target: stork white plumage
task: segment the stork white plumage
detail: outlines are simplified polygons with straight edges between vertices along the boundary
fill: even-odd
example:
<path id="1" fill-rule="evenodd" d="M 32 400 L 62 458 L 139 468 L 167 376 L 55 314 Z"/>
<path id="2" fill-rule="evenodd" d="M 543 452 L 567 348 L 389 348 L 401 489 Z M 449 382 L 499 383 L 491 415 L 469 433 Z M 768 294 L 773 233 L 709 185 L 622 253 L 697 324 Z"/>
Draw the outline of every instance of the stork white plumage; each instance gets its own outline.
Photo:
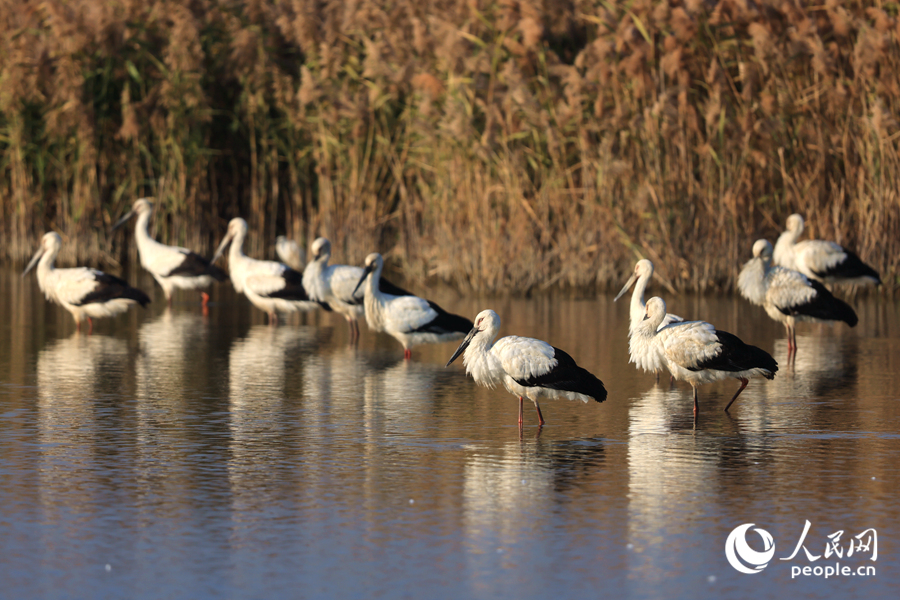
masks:
<path id="1" fill-rule="evenodd" d="M 647 344 L 657 344 L 669 370 L 676 380 L 686 381 L 692 386 L 695 419 L 699 411 L 698 388 L 702 384 L 729 378 L 739 379 L 742 384 L 725 408 L 726 412 L 755 375 L 773 379 L 778 369 L 777 364 L 770 354 L 757 347 L 746 344 L 735 335 L 717 329 L 707 322 L 697 321 L 677 323 L 658 329 L 666 315 L 666 303 L 658 296 L 647 301 L 644 317 L 635 329 L 635 335 L 644 338 Z"/>
<path id="2" fill-rule="evenodd" d="M 866 264 L 852 251 L 834 242 L 818 240 L 797 241 L 804 230 L 804 218 L 798 214 L 791 214 L 787 220 L 787 230 L 779 236 L 774 249 L 774 261 L 777 265 L 798 271 L 807 277 L 824 283 L 839 284 L 881 284 L 880 276 L 872 267 Z"/>
<path id="3" fill-rule="evenodd" d="M 660 372 L 666 369 L 665 360 L 654 345 L 648 344 L 641 338 L 637 338 L 633 335 L 635 328 L 643 319 L 645 312 L 644 294 L 648 284 L 654 272 L 654 266 L 650 260 L 642 259 L 637 262 L 632 275 L 614 299 L 614 302 L 624 295 L 633 284 L 634 286 L 630 304 L 629 320 L 629 346 L 630 362 L 646 372 L 654 373 L 658 381 Z M 682 317 L 672 314 L 667 314 L 659 327 L 661 328 L 673 323 L 685 321 Z"/>
<path id="4" fill-rule="evenodd" d="M 311 301 L 302 284 L 302 274 L 278 262 L 253 259 L 243 254 L 242 247 L 248 229 L 246 221 L 240 217 L 230 220 L 226 235 L 222 240 L 211 261 L 213 264 L 221 256 L 229 245 L 229 273 L 236 292 L 245 294 L 253 305 L 267 313 L 270 324 L 276 324 L 278 320 L 277 312 L 287 313 L 311 310 L 318 307 L 317 303 Z"/>
<path id="5" fill-rule="evenodd" d="M 358 285 L 364 274 L 364 268 L 348 265 L 329 265 L 331 254 L 331 243 L 327 238 L 319 237 L 314 241 L 311 249 L 313 256 L 303 272 L 303 284 L 312 299 L 345 317 L 350 327 L 351 341 L 359 340 L 359 328 L 358 319 L 365 315 L 365 290 L 360 290 Z M 382 293 L 398 296 L 410 296 L 410 293 L 380 277 L 377 285 Z"/>
<path id="6" fill-rule="evenodd" d="M 276 253 L 283 264 L 299 272 L 303 272 L 306 263 L 304 251 L 297 242 L 284 236 L 276 236 Z"/>
<path id="7" fill-rule="evenodd" d="M 23 272 L 23 277 L 37 265 L 37 276 L 40 288 L 48 300 L 61 305 L 71 313 L 79 331 L 83 320 L 87 318 L 90 334 L 93 326 L 92 318 L 112 317 L 122 313 L 136 303 L 145 306 L 151 301 L 144 292 L 129 285 L 124 280 L 95 269 L 84 267 L 57 269 L 53 266 L 61 247 L 61 238 L 56 232 L 48 232 L 42 238 L 41 245 Z"/>
<path id="8" fill-rule="evenodd" d="M 466 371 L 479 384 L 489 388 L 503 384 L 508 391 L 519 398 L 518 425 L 523 425 L 523 398 L 527 397 L 535 405 L 540 425 L 545 423 L 540 409 L 539 400 L 545 398 L 603 402 L 608 394 L 602 382 L 595 376 L 575 363 L 574 359 L 563 351 L 541 340 L 516 336 L 508 336 L 494 342 L 500 327 L 500 317 L 491 309 L 479 313 L 476 317 L 474 326 L 448 361 L 447 367 L 462 353 Z"/>
<path id="9" fill-rule="evenodd" d="M 135 238 L 141 263 L 144 269 L 148 271 L 163 289 L 167 301 L 171 306 L 173 289 L 182 289 L 203 290 L 217 281 L 221 282 L 227 280 L 227 274 L 221 269 L 213 265 L 205 258 L 186 248 L 166 245 L 156 241 L 149 235 L 149 221 L 155 207 L 149 198 L 141 198 L 134 202 L 131 210 L 112 227 L 113 232 L 123 225 L 136 214 Z M 206 292 L 201 291 L 203 309 L 207 307 L 209 297 Z"/>
<path id="10" fill-rule="evenodd" d="M 753 258 L 745 264 L 738 278 L 738 286 L 741 294 L 752 303 L 762 306 L 773 320 L 784 324 L 788 338 L 788 355 L 796 351 L 796 321 L 824 322 L 829 321 L 842 321 L 853 327 L 859 322 L 856 313 L 848 304 L 836 298 L 819 282 L 808 278 L 798 271 L 772 265 L 773 247 L 766 239 L 760 239 L 753 244 Z"/>
<path id="11" fill-rule="evenodd" d="M 424 343 L 438 343 L 463 338 L 472 327 L 472 323 L 463 317 L 447 312 L 434 302 L 406 293 L 397 288 L 393 294 L 381 290 L 381 276 L 383 268 L 383 257 L 377 253 L 372 253 L 366 257 L 362 276 L 356 286 L 356 290 L 365 283 L 364 307 L 368 327 L 374 331 L 389 333 L 404 346 L 404 357 L 408 360 L 411 356 L 410 347 Z"/>
<path id="12" fill-rule="evenodd" d="M 357 292 L 359 282 L 363 275 L 363 268 L 346 265 L 328 265 L 331 255 L 331 244 L 329 240 L 320 236 L 312 244 L 312 259 L 303 271 L 303 284 L 311 299 L 325 305 L 330 309 L 344 316 L 350 328 L 351 342 L 359 338 L 358 319 L 365 315 L 364 292 Z"/>

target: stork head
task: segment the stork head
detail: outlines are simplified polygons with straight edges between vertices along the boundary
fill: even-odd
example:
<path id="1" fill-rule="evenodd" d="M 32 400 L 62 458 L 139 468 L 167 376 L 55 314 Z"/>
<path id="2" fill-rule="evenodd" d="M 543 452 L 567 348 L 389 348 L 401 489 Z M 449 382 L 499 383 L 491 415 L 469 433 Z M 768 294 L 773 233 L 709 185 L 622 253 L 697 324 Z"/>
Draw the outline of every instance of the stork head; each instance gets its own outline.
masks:
<path id="1" fill-rule="evenodd" d="M 48 254 L 54 258 L 60 250 L 62 241 L 60 235 L 52 231 L 47 233 L 42 237 L 40 246 L 26 267 L 22 274 L 22 278 L 29 273 L 39 261 L 43 255 Z"/>
<path id="2" fill-rule="evenodd" d="M 330 257 L 331 253 L 331 243 L 327 238 L 319 237 L 313 243 L 311 248 L 313 257 L 313 260 L 318 260 L 322 258 Z"/>
<path id="3" fill-rule="evenodd" d="M 378 253 L 371 253 L 366 258 L 364 264 L 363 273 L 353 292 L 354 296 L 359 288 L 370 274 L 374 272 L 379 278 L 383 267 L 383 257 Z"/>
<path id="4" fill-rule="evenodd" d="M 645 308 L 645 313 L 643 321 L 652 331 L 656 331 L 659 326 L 665 317 L 667 308 L 664 300 L 659 297 L 654 297 L 647 301 Z"/>
<path id="5" fill-rule="evenodd" d="M 474 326 L 460 344 L 445 366 L 449 366 L 457 358 L 467 349 L 476 336 L 486 336 L 489 341 L 493 339 L 500 327 L 500 319 L 496 312 L 490 309 L 486 309 L 478 314 L 474 321 Z"/>
<path id="6" fill-rule="evenodd" d="M 635 283 L 640 277 L 645 276 L 648 278 L 652 277 L 654 270 L 652 262 L 646 259 L 640 259 L 635 266 L 632 275 L 621 290 L 614 299 L 614 302 L 624 295 Z"/>
<path id="7" fill-rule="evenodd" d="M 773 246 L 767 239 L 759 239 L 754 244 L 752 250 L 754 258 L 761 258 L 765 261 L 771 260 L 773 253 Z"/>
<path id="8" fill-rule="evenodd" d="M 154 208 L 154 205 L 151 198 L 141 198 L 134 201 L 131 210 L 119 219 L 110 231 L 115 231 L 127 222 L 132 217 L 136 215 L 148 214 L 152 212 Z"/>
<path id="9" fill-rule="evenodd" d="M 798 235 L 803 232 L 804 226 L 804 221 L 803 217 L 799 214 L 796 213 L 789 216 L 786 223 L 787 230 L 794 232 Z"/>
<path id="10" fill-rule="evenodd" d="M 233 219 L 229 223 L 228 228 L 225 236 L 222 240 L 209 264 L 213 264 L 223 254 L 225 250 L 236 239 L 238 247 L 242 245 L 248 230 L 247 222 L 243 219 L 238 217 Z"/>

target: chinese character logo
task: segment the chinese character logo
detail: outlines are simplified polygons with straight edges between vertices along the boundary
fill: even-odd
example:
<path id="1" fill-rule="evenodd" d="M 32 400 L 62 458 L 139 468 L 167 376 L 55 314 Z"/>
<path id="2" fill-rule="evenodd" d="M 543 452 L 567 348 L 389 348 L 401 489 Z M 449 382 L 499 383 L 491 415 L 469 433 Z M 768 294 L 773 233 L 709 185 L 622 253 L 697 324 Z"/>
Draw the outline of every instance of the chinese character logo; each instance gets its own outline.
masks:
<path id="1" fill-rule="evenodd" d="M 775 548 L 773 537 L 766 531 L 760 528 L 753 529 L 762 539 L 764 547 L 762 552 L 756 551 L 749 547 L 746 538 L 747 531 L 755 525 L 751 523 L 746 523 L 735 528 L 729 535 L 726 541 L 725 550 L 726 557 L 731 566 L 741 573 L 750 574 L 758 573 L 764 569 L 774 556 Z"/>

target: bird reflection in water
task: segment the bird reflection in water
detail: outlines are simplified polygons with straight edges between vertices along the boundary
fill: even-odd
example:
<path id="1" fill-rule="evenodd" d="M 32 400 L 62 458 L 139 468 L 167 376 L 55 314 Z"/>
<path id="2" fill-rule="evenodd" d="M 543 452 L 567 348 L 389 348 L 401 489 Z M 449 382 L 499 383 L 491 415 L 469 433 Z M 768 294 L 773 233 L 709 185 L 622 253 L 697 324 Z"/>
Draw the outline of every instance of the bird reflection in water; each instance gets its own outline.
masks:
<path id="1" fill-rule="evenodd" d="M 209 353 L 209 329 L 207 319 L 193 312 L 176 312 L 168 308 L 154 320 L 143 323 L 138 332 L 140 352 L 136 361 L 136 377 L 137 395 L 143 402 L 140 406 L 147 409 L 162 408 L 158 403 L 168 406 L 183 399 L 190 388 L 201 388 L 208 382 L 197 373 L 206 369 Z"/>
<path id="2" fill-rule="evenodd" d="M 96 476 L 104 470 L 97 463 L 108 455 L 101 450 L 106 446 L 117 448 L 122 447 L 120 421 L 115 418 L 117 410 L 128 410 L 119 407 L 123 380 L 128 370 L 129 349 L 125 341 L 103 335 L 84 335 L 77 332 L 70 337 L 54 341 L 38 353 L 36 366 L 39 461 L 35 472 L 41 481 L 40 503 L 47 512 L 47 519 L 71 506 L 94 503 L 97 486 L 85 485 L 85 479 Z M 112 456 L 118 456 L 118 450 L 112 449 Z"/>
<path id="3" fill-rule="evenodd" d="M 235 339 L 229 351 L 229 443 L 230 455 L 227 465 L 232 504 L 238 510 L 256 513 L 285 492 L 279 488 L 294 485 L 289 466 L 295 461 L 297 405 L 293 400 L 291 391 L 303 383 L 294 384 L 293 378 L 302 377 L 305 358 L 316 348 L 316 332 L 315 328 L 298 326 L 274 327 L 256 325 L 242 338 Z"/>
<path id="4" fill-rule="evenodd" d="M 770 383 L 767 389 L 770 416 L 769 426 L 781 429 L 792 429 L 800 424 L 816 422 L 815 413 L 834 400 L 842 400 L 858 396 L 859 372 L 859 339 L 854 336 L 824 336 L 820 334 L 799 337 L 804 351 L 795 353 L 795 358 L 781 377 Z M 780 339 L 775 346 L 776 354 L 787 353 L 787 343 Z"/>
<path id="5" fill-rule="evenodd" d="M 464 471 L 462 523 L 464 544 L 467 548 L 466 556 L 476 560 L 481 556 L 501 552 L 507 547 L 514 547 L 533 538 L 533 531 L 529 526 L 523 525 L 523 517 L 554 514 L 567 496 L 558 492 L 583 486 L 594 487 L 607 475 L 604 440 L 592 437 L 583 439 L 544 441 L 539 440 L 511 441 L 499 445 L 475 444 L 467 446 Z"/>

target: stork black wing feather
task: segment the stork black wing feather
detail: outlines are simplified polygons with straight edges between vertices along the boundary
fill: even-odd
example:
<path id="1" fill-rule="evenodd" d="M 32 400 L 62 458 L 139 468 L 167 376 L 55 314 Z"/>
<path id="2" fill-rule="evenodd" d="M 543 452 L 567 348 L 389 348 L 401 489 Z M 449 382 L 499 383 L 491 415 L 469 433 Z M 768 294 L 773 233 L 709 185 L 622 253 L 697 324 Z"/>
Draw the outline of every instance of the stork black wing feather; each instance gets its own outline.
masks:
<path id="1" fill-rule="evenodd" d="M 136 288 L 132 287 L 126 282 L 118 277 L 100 272 L 95 272 L 95 280 L 100 284 L 96 289 L 85 296 L 76 306 L 81 306 L 93 303 L 101 303 L 116 299 L 128 299 L 133 300 L 145 306 L 150 302 L 150 298 L 142 291 Z"/>
<path id="2" fill-rule="evenodd" d="M 524 387 L 543 387 L 556 390 L 580 393 L 591 397 L 598 402 L 603 402 L 607 397 L 607 392 L 602 381 L 585 369 L 577 365 L 573 358 L 559 348 L 554 347 L 554 357 L 557 361 L 557 365 L 545 374 L 524 379 L 515 379 L 516 382 Z"/>
<path id="3" fill-rule="evenodd" d="M 717 355 L 703 361 L 692 367 L 688 367 L 690 371 L 713 370 L 732 372 L 736 372 L 759 368 L 768 370 L 770 374 L 764 375 L 769 379 L 773 379 L 778 369 L 777 363 L 769 353 L 757 347 L 745 343 L 733 334 L 720 330 L 715 331 L 721 346 L 721 350 Z"/>
<path id="4" fill-rule="evenodd" d="M 167 277 L 176 275 L 191 276 L 195 276 L 210 275 L 219 282 L 226 281 L 228 277 L 224 270 L 214 265 L 210 264 L 209 260 L 191 251 L 184 255 L 184 259 L 180 265 L 165 275 Z"/>

